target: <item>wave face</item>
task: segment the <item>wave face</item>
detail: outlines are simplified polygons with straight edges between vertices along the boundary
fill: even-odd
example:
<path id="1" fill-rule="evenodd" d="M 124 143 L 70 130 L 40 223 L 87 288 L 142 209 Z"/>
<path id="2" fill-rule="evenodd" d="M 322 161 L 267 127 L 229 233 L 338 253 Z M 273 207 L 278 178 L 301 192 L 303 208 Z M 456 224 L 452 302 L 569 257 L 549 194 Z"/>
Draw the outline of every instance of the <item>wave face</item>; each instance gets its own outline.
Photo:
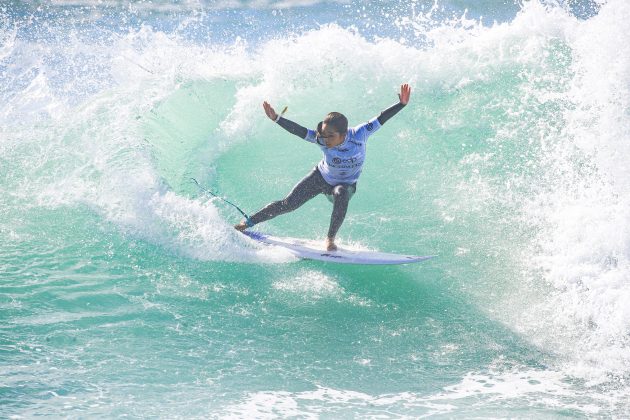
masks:
<path id="1" fill-rule="evenodd" d="M 19 417 L 39 415 L 209 417 L 423 416 L 440 415 L 463 417 L 576 416 L 627 417 L 630 400 L 630 228 L 630 173 L 625 161 L 630 151 L 630 6 L 625 1 L 504 4 L 488 1 L 388 2 L 268 1 L 242 2 L 56 2 L 49 6 L 15 2 L 0 8 L 0 309 L 0 364 L 5 380 L 0 387 L 0 415 Z M 369 140 L 367 162 L 338 240 L 342 243 L 399 253 L 440 255 L 426 264 L 396 267 L 337 266 L 296 260 L 285 252 L 256 245 L 231 228 L 241 217 L 231 206 L 198 190 L 191 177 L 251 212 L 285 195 L 321 158 L 319 150 L 280 129 L 265 117 L 261 104 L 266 99 L 296 122 L 312 128 L 331 110 L 343 112 L 354 126 L 368 120 L 396 101 L 397 88 L 406 81 L 413 87 L 411 103 Z M 332 207 L 320 196 L 292 213 L 265 223 L 259 229 L 279 235 L 324 239 Z"/>

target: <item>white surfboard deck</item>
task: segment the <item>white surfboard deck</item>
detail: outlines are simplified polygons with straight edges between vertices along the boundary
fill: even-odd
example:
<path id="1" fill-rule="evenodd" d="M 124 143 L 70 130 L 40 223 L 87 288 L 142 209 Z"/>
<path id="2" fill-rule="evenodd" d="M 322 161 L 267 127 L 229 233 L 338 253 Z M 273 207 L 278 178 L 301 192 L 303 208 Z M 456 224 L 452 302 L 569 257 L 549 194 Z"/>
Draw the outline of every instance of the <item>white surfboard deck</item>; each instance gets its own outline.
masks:
<path id="1" fill-rule="evenodd" d="M 339 246 L 336 251 L 329 251 L 325 250 L 323 241 L 316 241 L 285 237 L 276 237 L 259 232 L 249 231 L 242 232 L 252 239 L 262 243 L 281 247 L 286 249 L 299 258 L 346 264 L 388 265 L 397 264 L 405 264 L 423 261 L 436 256 L 423 256 L 405 255 L 364 250 L 355 250 L 346 248 Z"/>

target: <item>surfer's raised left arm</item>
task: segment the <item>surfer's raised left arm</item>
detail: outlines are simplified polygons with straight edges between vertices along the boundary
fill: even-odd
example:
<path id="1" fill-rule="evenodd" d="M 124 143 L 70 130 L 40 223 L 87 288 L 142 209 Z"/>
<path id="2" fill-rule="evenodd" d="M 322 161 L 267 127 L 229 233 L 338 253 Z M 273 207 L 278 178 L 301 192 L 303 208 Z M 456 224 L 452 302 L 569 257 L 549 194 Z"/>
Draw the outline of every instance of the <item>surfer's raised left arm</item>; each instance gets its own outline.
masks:
<path id="1" fill-rule="evenodd" d="M 282 117 L 282 114 L 278 115 L 272 106 L 266 101 L 263 102 L 263 107 L 267 116 L 272 120 L 277 123 L 283 128 L 293 134 L 303 139 L 308 135 L 308 129 L 292 121 Z"/>
<path id="2" fill-rule="evenodd" d="M 399 98 L 399 102 L 395 104 L 383 111 L 381 113 L 378 118 L 378 122 L 382 125 L 407 105 L 410 99 L 411 89 L 410 84 L 403 84 L 400 88 Z"/>

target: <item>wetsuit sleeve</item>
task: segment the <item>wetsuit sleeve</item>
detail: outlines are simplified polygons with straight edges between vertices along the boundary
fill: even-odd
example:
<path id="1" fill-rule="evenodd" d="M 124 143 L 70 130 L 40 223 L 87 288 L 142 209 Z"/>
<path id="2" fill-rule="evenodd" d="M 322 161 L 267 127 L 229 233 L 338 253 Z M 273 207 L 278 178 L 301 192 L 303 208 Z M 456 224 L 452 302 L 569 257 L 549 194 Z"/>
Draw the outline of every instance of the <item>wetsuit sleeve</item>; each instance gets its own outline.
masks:
<path id="1" fill-rule="evenodd" d="M 354 139 L 360 141 L 366 141 L 369 136 L 378 130 L 381 126 L 380 122 L 379 122 L 378 118 L 374 118 L 369 121 L 361 125 L 357 126 L 352 130 Z"/>
<path id="2" fill-rule="evenodd" d="M 306 128 L 296 123 L 282 117 L 276 122 L 283 128 L 293 134 L 303 139 L 306 139 L 308 132 Z"/>
<path id="3" fill-rule="evenodd" d="M 378 118 L 379 123 L 382 125 L 407 105 L 403 104 L 399 102 L 399 103 L 393 105 L 386 109 L 387 110 L 382 111 Z"/>

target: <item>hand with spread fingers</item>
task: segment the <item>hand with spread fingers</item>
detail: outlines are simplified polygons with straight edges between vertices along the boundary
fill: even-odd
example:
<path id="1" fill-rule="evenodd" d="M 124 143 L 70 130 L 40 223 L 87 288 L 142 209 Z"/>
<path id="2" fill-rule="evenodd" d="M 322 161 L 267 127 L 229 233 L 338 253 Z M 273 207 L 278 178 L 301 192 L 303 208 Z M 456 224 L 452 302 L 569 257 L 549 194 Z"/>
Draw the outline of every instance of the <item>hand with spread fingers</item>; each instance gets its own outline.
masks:
<path id="1" fill-rule="evenodd" d="M 403 84 L 400 89 L 400 93 L 398 94 L 399 98 L 401 104 L 406 105 L 408 104 L 410 97 L 411 91 L 411 87 L 407 84 Z"/>

